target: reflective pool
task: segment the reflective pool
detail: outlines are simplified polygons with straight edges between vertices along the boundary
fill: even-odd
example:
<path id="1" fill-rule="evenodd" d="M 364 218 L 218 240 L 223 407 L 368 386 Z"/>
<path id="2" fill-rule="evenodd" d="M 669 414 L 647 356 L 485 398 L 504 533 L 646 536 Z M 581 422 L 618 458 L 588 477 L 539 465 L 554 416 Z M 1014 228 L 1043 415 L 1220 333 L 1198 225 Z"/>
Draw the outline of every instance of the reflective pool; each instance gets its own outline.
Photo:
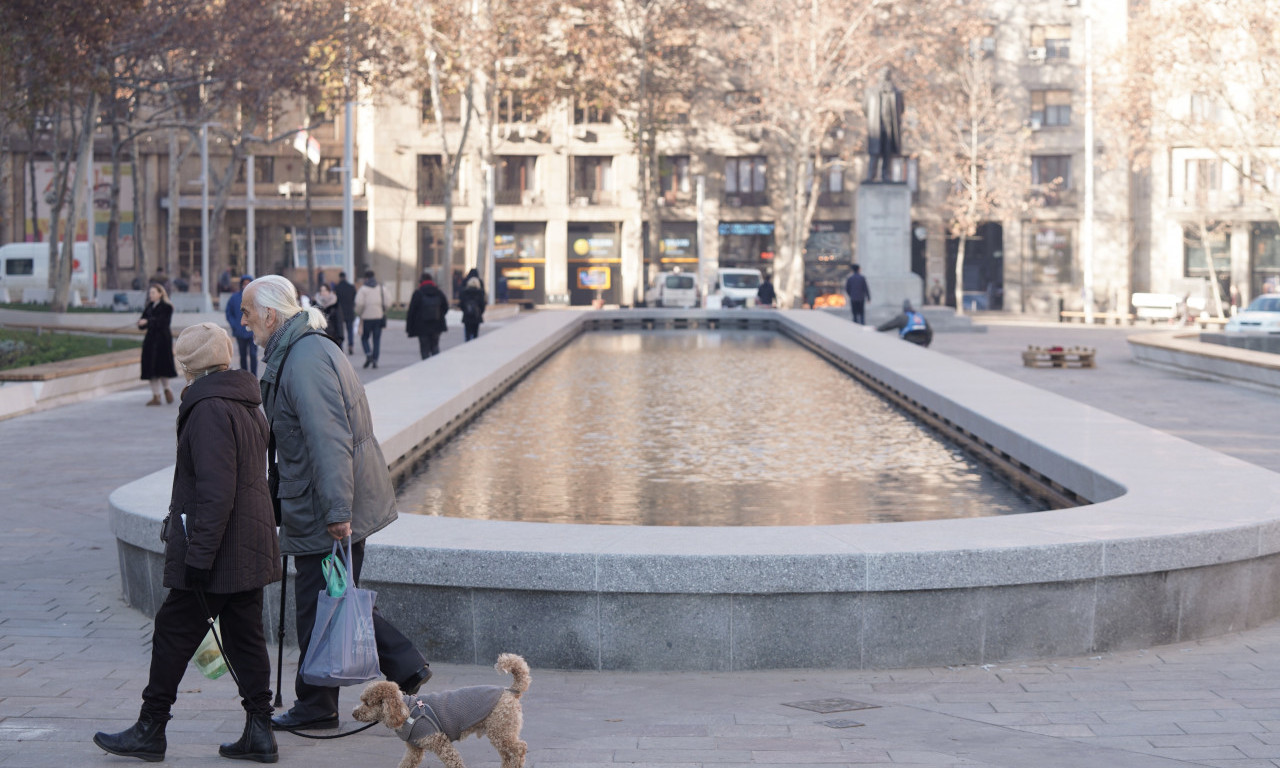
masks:
<path id="1" fill-rule="evenodd" d="M 400 490 L 400 510 L 430 515 L 503 520 L 634 525 L 823 525 L 987 516 L 1040 510 L 959 449 L 941 440 L 838 369 L 780 334 L 756 331 L 587 332 L 556 353 L 430 457 L 424 470 Z"/>

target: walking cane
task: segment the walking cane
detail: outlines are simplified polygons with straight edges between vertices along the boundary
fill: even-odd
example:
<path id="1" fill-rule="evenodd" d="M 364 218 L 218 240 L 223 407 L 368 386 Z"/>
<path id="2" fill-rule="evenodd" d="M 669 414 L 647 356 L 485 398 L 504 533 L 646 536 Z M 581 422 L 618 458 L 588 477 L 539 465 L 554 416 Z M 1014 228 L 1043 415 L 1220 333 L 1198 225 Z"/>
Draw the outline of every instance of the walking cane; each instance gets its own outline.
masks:
<path id="1" fill-rule="evenodd" d="M 288 571 L 288 555 L 282 555 L 282 562 L 281 600 L 278 621 L 277 683 L 273 706 L 278 708 L 283 705 L 281 693 L 283 646 L 285 635 L 285 615 L 287 595 Z"/>

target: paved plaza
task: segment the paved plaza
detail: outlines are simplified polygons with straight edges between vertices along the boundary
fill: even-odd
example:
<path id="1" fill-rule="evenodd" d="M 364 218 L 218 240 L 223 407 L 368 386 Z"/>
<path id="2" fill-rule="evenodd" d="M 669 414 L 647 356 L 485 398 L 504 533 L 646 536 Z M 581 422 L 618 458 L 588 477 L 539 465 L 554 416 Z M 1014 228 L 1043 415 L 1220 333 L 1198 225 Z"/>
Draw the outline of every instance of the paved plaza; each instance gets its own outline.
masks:
<path id="1" fill-rule="evenodd" d="M 634 766 L 1000 766 L 1006 768 L 1153 768 L 1194 765 L 1239 767 L 1280 766 L 1280 623 L 1200 642 L 1091 656 L 953 668 L 692 673 L 647 673 L 535 670 L 525 701 L 526 765 L 565 768 L 619 764 Z M 95 730 L 122 730 L 136 718 L 149 658 L 150 621 L 121 600 L 114 539 L 107 527 L 106 495 L 116 487 L 172 463 L 175 408 L 145 408 L 145 386 L 83 403 L 0 422 L 0 504 L 6 524 L 0 573 L 0 767 L 123 766 L 139 761 L 106 755 L 89 741 Z M 993 324 L 986 333 L 937 334 L 933 349 L 1280 472 L 1276 396 L 1147 368 L 1132 363 L 1124 338 L 1136 329 Z M 231 679 L 207 680 L 190 670 L 169 726 L 168 765 L 225 766 L 216 744 L 236 738 L 244 721 Z M 319 768 L 395 766 L 404 751 L 395 737 L 380 727 L 344 740 L 318 741 L 280 735 L 280 764 Z M 1019 352 L 1028 345 L 1091 345 L 1098 349 L 1096 370 L 1023 369 Z M 416 345 L 394 321 L 386 332 L 380 369 L 359 371 L 366 382 L 417 361 Z M 437 664 L 429 690 L 506 681 L 490 668 Z M 472 739 L 459 746 L 469 766 L 497 766 L 497 756 L 487 742 Z M 285 650 L 286 705 L 297 653 Z M 445 348 L 461 343 L 461 327 L 441 339 Z M 355 689 L 343 693 L 344 710 L 356 702 Z M 448 365 L 448 354 L 422 366 Z"/>

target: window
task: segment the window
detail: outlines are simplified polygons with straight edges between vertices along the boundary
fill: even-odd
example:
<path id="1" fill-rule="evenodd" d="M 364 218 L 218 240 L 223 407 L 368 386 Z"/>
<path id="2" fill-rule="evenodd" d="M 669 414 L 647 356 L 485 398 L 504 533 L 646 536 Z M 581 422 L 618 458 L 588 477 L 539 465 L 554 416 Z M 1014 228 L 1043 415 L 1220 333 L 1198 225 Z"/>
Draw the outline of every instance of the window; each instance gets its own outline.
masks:
<path id="1" fill-rule="evenodd" d="M 847 202 L 844 198 L 844 163 L 838 158 L 834 156 L 828 156 L 823 158 L 824 171 L 819 183 L 819 206 L 839 206 Z M 805 190 L 811 190 L 813 181 L 813 161 L 808 159 L 806 169 Z"/>
<path id="2" fill-rule="evenodd" d="M 34 274 L 34 259 L 26 259 L 17 258 L 5 260 L 5 274 L 9 276 L 28 276 Z"/>
<path id="3" fill-rule="evenodd" d="M 1222 187 L 1222 162 L 1216 159 L 1187 159 L 1184 165 L 1185 172 L 1184 187 L 1185 195 L 1184 202 L 1189 205 L 1194 205 L 1202 207 L 1219 204 L 1218 194 Z"/>
<path id="4" fill-rule="evenodd" d="M 534 120 L 536 116 L 531 106 L 526 103 L 525 93 L 519 91 L 504 91 L 499 97 L 497 111 L 498 123 L 515 123 L 530 122 Z"/>
<path id="5" fill-rule="evenodd" d="M 1032 184 L 1037 187 L 1038 193 L 1044 204 L 1050 206 L 1062 204 L 1065 192 L 1071 189 L 1070 166 L 1071 156 L 1063 155 L 1050 155 L 1046 156 L 1032 156 Z"/>
<path id="6" fill-rule="evenodd" d="M 1202 93 L 1194 93 L 1190 95 L 1189 110 L 1190 122 L 1197 124 L 1215 123 L 1219 121 L 1219 104 L 1216 98 L 1210 95 Z"/>
<path id="7" fill-rule="evenodd" d="M 1210 278 L 1210 266 L 1219 281 L 1230 281 L 1230 230 L 1221 224 L 1213 223 L 1203 228 L 1196 226 L 1187 226 L 1184 230 L 1184 277 Z M 1212 258 L 1212 265 L 1207 259 Z"/>
<path id="8" fill-rule="evenodd" d="M 423 206 L 443 204 L 443 199 L 446 186 L 446 177 L 442 156 L 436 155 L 420 155 L 418 169 L 418 204 Z M 455 179 L 454 191 L 457 192 L 457 183 Z"/>
<path id="9" fill-rule="evenodd" d="M 495 177 L 497 204 L 516 205 L 524 204 L 525 193 L 536 189 L 535 167 L 536 156 L 501 156 L 498 160 Z"/>
<path id="10" fill-rule="evenodd" d="M 574 124 L 578 125 L 587 124 L 607 124 L 612 122 L 612 112 L 606 107 L 591 103 L 576 103 L 574 111 Z"/>
<path id="11" fill-rule="evenodd" d="M 274 180 L 274 157 L 267 155 L 254 155 L 254 183 L 272 183 Z M 246 183 L 246 173 L 247 163 L 242 163 L 238 169 L 236 183 Z"/>
<path id="12" fill-rule="evenodd" d="M 1036 48 L 1045 48 L 1045 60 L 1054 60 L 1067 61 L 1070 56 L 1071 25 L 1048 25 L 1044 26 L 1031 26 L 1031 47 Z"/>
<path id="13" fill-rule="evenodd" d="M 573 175 L 571 196 L 576 204 L 603 204 L 612 202 L 612 191 L 614 186 L 612 168 L 612 158 L 605 156 L 580 156 L 572 158 Z"/>
<path id="14" fill-rule="evenodd" d="M 341 183 L 342 180 L 341 175 L 342 161 L 342 157 L 322 157 L 319 166 L 319 172 L 316 177 L 317 183 Z"/>
<path id="15" fill-rule="evenodd" d="M 659 168 L 660 186 L 663 197 L 669 201 L 673 201 L 677 197 L 689 194 L 690 190 L 690 156 L 686 155 L 679 156 L 662 156 L 659 160 Z"/>
<path id="16" fill-rule="evenodd" d="M 725 158 L 725 203 L 731 206 L 758 205 L 767 204 L 767 162 L 764 156 L 747 156 Z"/>
<path id="17" fill-rule="evenodd" d="M 443 119 L 447 121 L 459 120 L 462 112 L 461 105 L 461 94 L 454 93 L 442 95 L 442 107 Z M 421 118 L 423 122 L 435 122 L 435 113 L 430 90 L 423 90 L 421 101 Z"/>
<path id="18" fill-rule="evenodd" d="M 454 225 L 453 256 L 451 263 L 446 263 L 444 249 L 444 239 L 445 229 L 443 224 L 419 223 L 419 247 L 418 272 L 431 271 L 439 285 L 446 285 L 445 280 L 450 277 L 444 268 L 462 266 L 465 262 L 465 226 Z"/>
<path id="19" fill-rule="evenodd" d="M 1038 123 L 1042 126 L 1066 126 L 1071 124 L 1071 90 L 1039 90 L 1031 92 L 1031 120 L 1033 124 Z"/>
<path id="20" fill-rule="evenodd" d="M 1033 285 L 1054 286 L 1072 283 L 1072 225 L 1032 223 L 1024 225 L 1030 239 L 1028 251 L 1030 255 L 1029 261 L 1030 281 Z"/>
<path id="21" fill-rule="evenodd" d="M 345 263 L 345 257 L 342 232 L 341 227 L 313 227 L 315 264 L 317 268 L 334 267 L 342 267 Z M 306 268 L 308 263 L 307 253 L 308 245 L 308 229 L 296 226 L 292 231 L 292 267 L 297 268 Z"/>

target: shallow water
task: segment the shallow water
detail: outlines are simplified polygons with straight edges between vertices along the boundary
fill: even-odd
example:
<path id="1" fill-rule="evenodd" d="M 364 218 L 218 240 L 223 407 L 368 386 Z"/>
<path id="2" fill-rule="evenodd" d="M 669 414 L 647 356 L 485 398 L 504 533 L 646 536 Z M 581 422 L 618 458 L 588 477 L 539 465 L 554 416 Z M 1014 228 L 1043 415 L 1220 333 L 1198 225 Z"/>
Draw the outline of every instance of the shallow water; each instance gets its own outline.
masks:
<path id="1" fill-rule="evenodd" d="M 550 358 L 440 449 L 400 493 L 400 510 L 422 514 L 481 519 L 635 525 L 819 525 L 990 516 L 1039 510 L 958 448 L 935 436 L 841 371 L 785 337 L 768 331 L 586 332 Z"/>

